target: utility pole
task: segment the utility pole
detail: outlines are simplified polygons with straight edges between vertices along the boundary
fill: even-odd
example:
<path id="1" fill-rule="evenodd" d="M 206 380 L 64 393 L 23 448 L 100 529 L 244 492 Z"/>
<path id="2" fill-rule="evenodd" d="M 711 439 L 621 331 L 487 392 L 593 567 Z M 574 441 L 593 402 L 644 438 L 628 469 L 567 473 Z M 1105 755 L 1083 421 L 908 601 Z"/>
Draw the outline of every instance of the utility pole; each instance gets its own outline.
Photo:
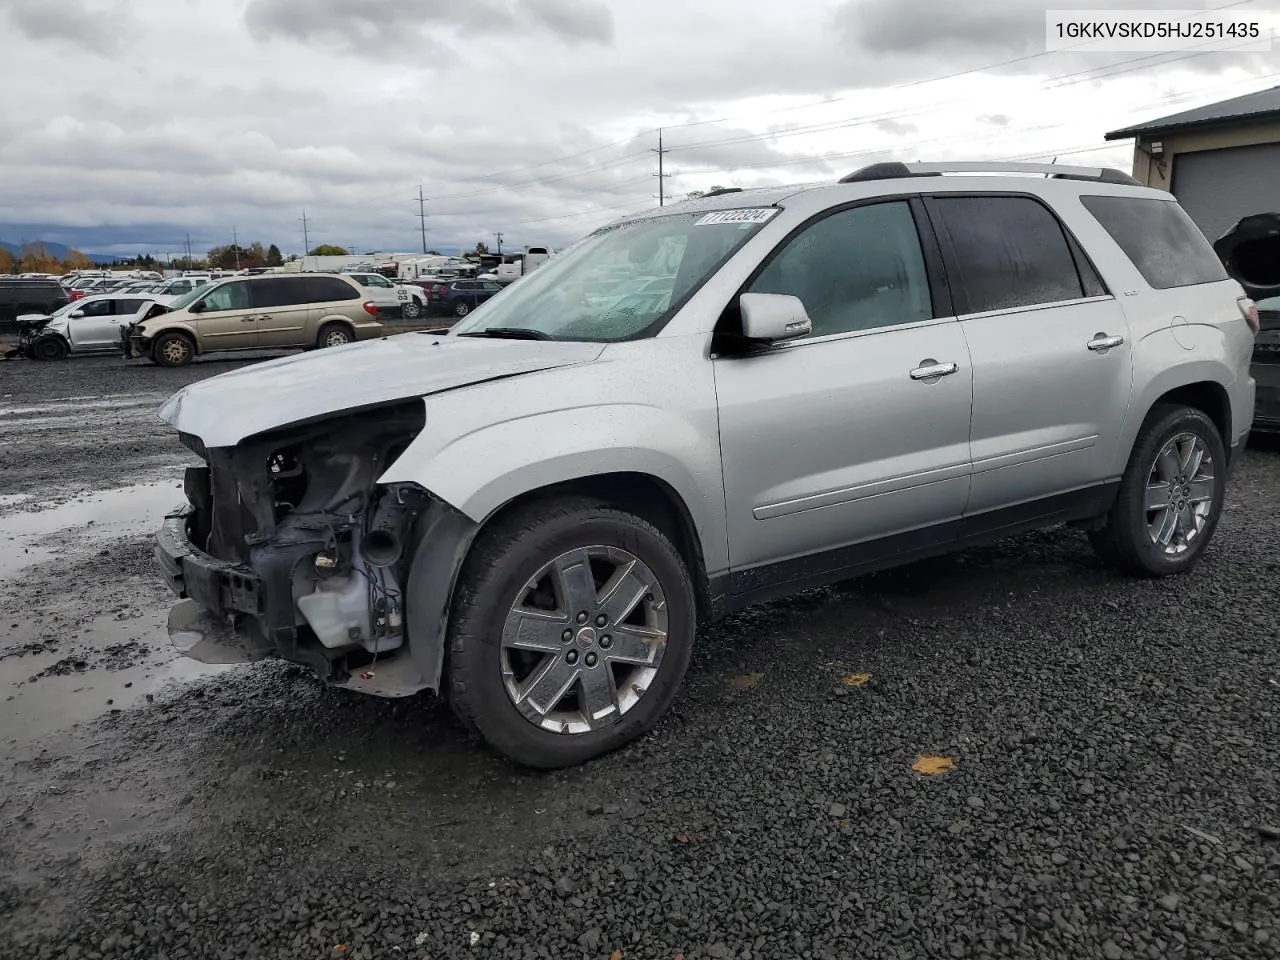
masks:
<path id="1" fill-rule="evenodd" d="M 303 227 L 304 235 L 304 256 L 309 255 L 310 248 L 309 243 L 308 225 L 309 221 L 304 208 L 302 217 L 300 219 Z"/>
<path id="2" fill-rule="evenodd" d="M 238 230 L 233 226 L 233 249 L 235 261 L 235 268 L 238 272 L 240 269 L 240 263 L 238 241 Z"/>
<path id="3" fill-rule="evenodd" d="M 427 246 L 425 222 L 426 218 L 425 209 L 425 199 L 422 186 L 420 184 L 418 197 L 420 210 L 419 214 L 421 233 L 422 253 L 427 254 Z"/>
<path id="4" fill-rule="evenodd" d="M 662 128 L 658 128 L 658 147 L 650 151 L 657 154 L 658 162 L 658 171 L 655 175 L 659 181 L 659 192 L 658 197 L 660 207 L 664 205 L 665 199 L 665 179 L 671 176 L 671 174 L 664 173 L 664 156 L 667 151 L 663 146 L 663 133 Z"/>
<path id="5" fill-rule="evenodd" d="M 189 233 L 187 233 L 185 238 L 186 256 L 186 269 L 192 269 L 192 251 L 190 237 Z"/>
<path id="6" fill-rule="evenodd" d="M 502 250 L 502 242 L 505 235 L 501 232 L 497 232 L 495 235 L 497 248 L 496 247 L 496 252 L 500 257 Z"/>

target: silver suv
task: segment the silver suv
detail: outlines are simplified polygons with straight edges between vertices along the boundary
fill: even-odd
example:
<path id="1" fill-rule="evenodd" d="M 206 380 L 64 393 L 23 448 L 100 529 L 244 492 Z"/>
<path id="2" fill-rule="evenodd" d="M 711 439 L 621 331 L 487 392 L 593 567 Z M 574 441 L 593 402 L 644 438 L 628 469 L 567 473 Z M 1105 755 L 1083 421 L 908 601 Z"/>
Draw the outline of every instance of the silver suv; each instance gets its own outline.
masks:
<path id="1" fill-rule="evenodd" d="M 219 662 L 277 657 L 310 665 L 325 681 L 385 697 L 437 691 L 495 748 L 532 767 L 568 766 L 622 745 L 650 729 L 677 696 L 699 625 L 758 601 L 1050 524 L 1076 523 L 1114 564 L 1139 576 L 1183 573 L 1202 555 L 1219 521 L 1228 474 L 1248 434 L 1256 389 L 1248 370 L 1257 312 L 1175 200 L 1112 170 L 1014 165 L 928 165 L 868 167 L 836 183 L 718 194 L 622 220 L 596 231 L 478 309 L 445 336 L 413 333 L 260 364 L 185 387 L 160 412 L 206 464 L 187 473 L 188 503 L 166 518 L 156 551 L 179 602 L 170 614 L 170 635 L 188 656 Z"/>

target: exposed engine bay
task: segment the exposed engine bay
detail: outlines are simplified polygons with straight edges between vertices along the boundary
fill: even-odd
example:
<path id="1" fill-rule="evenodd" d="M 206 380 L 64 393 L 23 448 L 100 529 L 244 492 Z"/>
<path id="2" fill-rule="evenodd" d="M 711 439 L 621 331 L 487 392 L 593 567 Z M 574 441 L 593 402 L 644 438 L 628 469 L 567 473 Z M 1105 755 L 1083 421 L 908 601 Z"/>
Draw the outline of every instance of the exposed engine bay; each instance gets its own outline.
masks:
<path id="1" fill-rule="evenodd" d="M 274 656 L 311 665 L 324 679 L 335 679 L 360 670 L 406 645 L 404 594 L 415 539 L 415 522 L 432 499 L 416 485 L 378 486 L 377 479 L 425 426 L 424 407 L 420 400 L 256 436 L 235 447 L 206 450 L 197 438 L 183 435 L 182 441 L 206 459 L 208 466 L 189 469 L 186 485 L 191 506 L 183 520 L 190 545 L 218 562 L 207 576 L 197 557 L 167 563 L 163 544 L 158 554 L 162 564 L 182 581 L 176 591 L 231 621 L 253 657 Z"/>

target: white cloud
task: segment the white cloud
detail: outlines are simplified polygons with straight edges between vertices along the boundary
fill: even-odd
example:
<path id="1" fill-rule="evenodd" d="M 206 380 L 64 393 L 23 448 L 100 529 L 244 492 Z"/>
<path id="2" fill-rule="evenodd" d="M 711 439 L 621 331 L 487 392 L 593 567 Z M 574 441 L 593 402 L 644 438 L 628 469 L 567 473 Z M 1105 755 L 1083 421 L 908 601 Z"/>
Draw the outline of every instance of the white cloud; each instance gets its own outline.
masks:
<path id="1" fill-rule="evenodd" d="M 655 203 L 656 127 L 663 125 L 669 196 L 720 183 L 747 185 L 831 178 L 876 160 L 1043 156 L 1128 167 L 1128 149 L 1101 141 L 1106 130 L 1261 88 L 1274 60 L 1228 55 L 1134 62 L 1138 55 L 1058 53 L 1043 56 L 1043 6 L 1009 0 L 967 9 L 948 0 L 794 0 L 784 16 L 774 0 L 620 3 L 592 0 L 8 0 L 0 5 L 0 59 L 10 77 L 32 78 L 0 103 L 0 240 L 14 223 L 56 239 L 159 249 L 190 232 L 197 249 L 228 241 L 231 231 L 297 251 L 305 208 L 313 241 L 382 249 L 416 249 L 419 184 L 428 196 L 429 244 L 453 247 L 505 233 L 505 244 L 566 241 L 618 213 Z"/>

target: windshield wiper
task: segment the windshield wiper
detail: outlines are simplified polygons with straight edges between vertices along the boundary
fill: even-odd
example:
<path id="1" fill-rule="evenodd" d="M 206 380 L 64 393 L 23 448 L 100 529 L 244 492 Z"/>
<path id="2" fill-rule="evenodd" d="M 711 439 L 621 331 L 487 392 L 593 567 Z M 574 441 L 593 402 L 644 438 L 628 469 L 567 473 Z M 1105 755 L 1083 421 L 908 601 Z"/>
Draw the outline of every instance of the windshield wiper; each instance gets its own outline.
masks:
<path id="1" fill-rule="evenodd" d="M 548 334 L 535 329 L 512 327 L 491 327 L 480 330 L 467 332 L 459 334 L 460 337 L 484 337 L 533 340 L 540 341 L 549 341 L 554 339 Z"/>

